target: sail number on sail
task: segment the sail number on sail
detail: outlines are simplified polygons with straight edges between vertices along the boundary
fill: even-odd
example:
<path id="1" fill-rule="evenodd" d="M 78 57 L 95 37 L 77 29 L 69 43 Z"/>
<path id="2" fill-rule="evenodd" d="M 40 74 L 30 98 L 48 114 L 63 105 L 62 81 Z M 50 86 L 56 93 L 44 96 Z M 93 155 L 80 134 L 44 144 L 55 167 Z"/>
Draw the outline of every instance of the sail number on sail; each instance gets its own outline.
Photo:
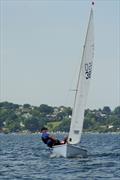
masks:
<path id="1" fill-rule="evenodd" d="M 85 63 L 85 75 L 86 79 L 87 79 L 91 78 L 92 68 L 92 62 L 88 62 L 90 63 Z"/>

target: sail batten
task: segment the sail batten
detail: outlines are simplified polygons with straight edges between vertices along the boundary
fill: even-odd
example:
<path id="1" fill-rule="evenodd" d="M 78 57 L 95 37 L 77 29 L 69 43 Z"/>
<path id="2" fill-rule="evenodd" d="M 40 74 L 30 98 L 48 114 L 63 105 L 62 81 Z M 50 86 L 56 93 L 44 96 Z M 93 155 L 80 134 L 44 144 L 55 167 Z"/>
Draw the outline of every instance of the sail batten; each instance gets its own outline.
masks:
<path id="1" fill-rule="evenodd" d="M 88 25 L 83 51 L 82 59 L 80 67 L 80 69 L 78 77 L 77 85 L 75 94 L 75 98 L 74 103 L 72 117 L 68 141 L 71 144 L 76 144 L 80 142 L 83 125 L 84 117 L 84 113 L 87 99 L 88 93 L 91 77 L 93 61 L 94 51 L 94 44 L 93 19 L 93 10 L 91 9 Z"/>

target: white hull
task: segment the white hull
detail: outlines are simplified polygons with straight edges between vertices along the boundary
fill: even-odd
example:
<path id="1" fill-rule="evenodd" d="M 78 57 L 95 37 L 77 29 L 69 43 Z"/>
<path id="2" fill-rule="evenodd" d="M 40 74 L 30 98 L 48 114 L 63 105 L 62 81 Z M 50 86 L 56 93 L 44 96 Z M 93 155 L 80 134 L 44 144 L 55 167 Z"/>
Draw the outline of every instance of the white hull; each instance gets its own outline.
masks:
<path id="1" fill-rule="evenodd" d="M 53 147 L 52 150 L 52 154 L 58 156 L 60 156 L 68 158 L 80 157 L 84 158 L 87 157 L 87 151 L 86 150 L 79 147 L 75 145 L 69 144 L 65 144 L 61 145 L 58 145 Z"/>

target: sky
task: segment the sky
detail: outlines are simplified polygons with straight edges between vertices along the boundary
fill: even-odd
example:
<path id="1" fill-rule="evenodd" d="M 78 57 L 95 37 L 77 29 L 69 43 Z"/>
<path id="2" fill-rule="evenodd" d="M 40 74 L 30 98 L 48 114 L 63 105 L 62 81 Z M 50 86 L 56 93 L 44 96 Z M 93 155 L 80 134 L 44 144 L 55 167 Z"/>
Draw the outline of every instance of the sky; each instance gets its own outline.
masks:
<path id="1" fill-rule="evenodd" d="M 75 92 L 70 89 L 75 89 L 77 81 L 77 77 L 82 55 L 82 50 L 85 38 L 86 32 L 91 6 L 91 0 L 0 0 L 0 13 L 1 11 L 0 27 L 0 101 L 7 101 L 19 104 L 23 104 L 28 103 L 32 105 L 38 106 L 41 104 L 46 104 L 52 106 L 73 106 L 74 98 L 74 94 Z M 104 106 L 108 106 L 113 109 L 120 104 L 120 20 L 119 22 L 120 14 L 120 0 L 96 0 L 94 7 L 95 46 L 95 54 L 93 68 L 92 79 L 86 108 L 94 109 L 103 108 Z"/>

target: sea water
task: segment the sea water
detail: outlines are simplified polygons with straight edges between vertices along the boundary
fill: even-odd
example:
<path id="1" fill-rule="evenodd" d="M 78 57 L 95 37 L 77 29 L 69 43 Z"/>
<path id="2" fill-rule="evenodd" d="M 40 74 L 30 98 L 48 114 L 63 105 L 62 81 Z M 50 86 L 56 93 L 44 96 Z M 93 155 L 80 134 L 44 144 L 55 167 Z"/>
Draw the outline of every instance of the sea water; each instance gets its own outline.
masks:
<path id="1" fill-rule="evenodd" d="M 59 180 L 99 180 L 97 179 L 104 180 L 120 180 L 120 134 L 95 134 L 85 133 L 82 137 L 81 145 L 87 149 L 88 153 L 88 158 L 80 159 L 82 158 L 69 158 L 55 157 L 51 157 L 49 149 L 41 142 L 40 134 L 34 135 L 30 135 L 6 134 L 0 134 L 0 180 Z M 59 135 L 59 138 L 62 138 L 63 135 Z"/>

